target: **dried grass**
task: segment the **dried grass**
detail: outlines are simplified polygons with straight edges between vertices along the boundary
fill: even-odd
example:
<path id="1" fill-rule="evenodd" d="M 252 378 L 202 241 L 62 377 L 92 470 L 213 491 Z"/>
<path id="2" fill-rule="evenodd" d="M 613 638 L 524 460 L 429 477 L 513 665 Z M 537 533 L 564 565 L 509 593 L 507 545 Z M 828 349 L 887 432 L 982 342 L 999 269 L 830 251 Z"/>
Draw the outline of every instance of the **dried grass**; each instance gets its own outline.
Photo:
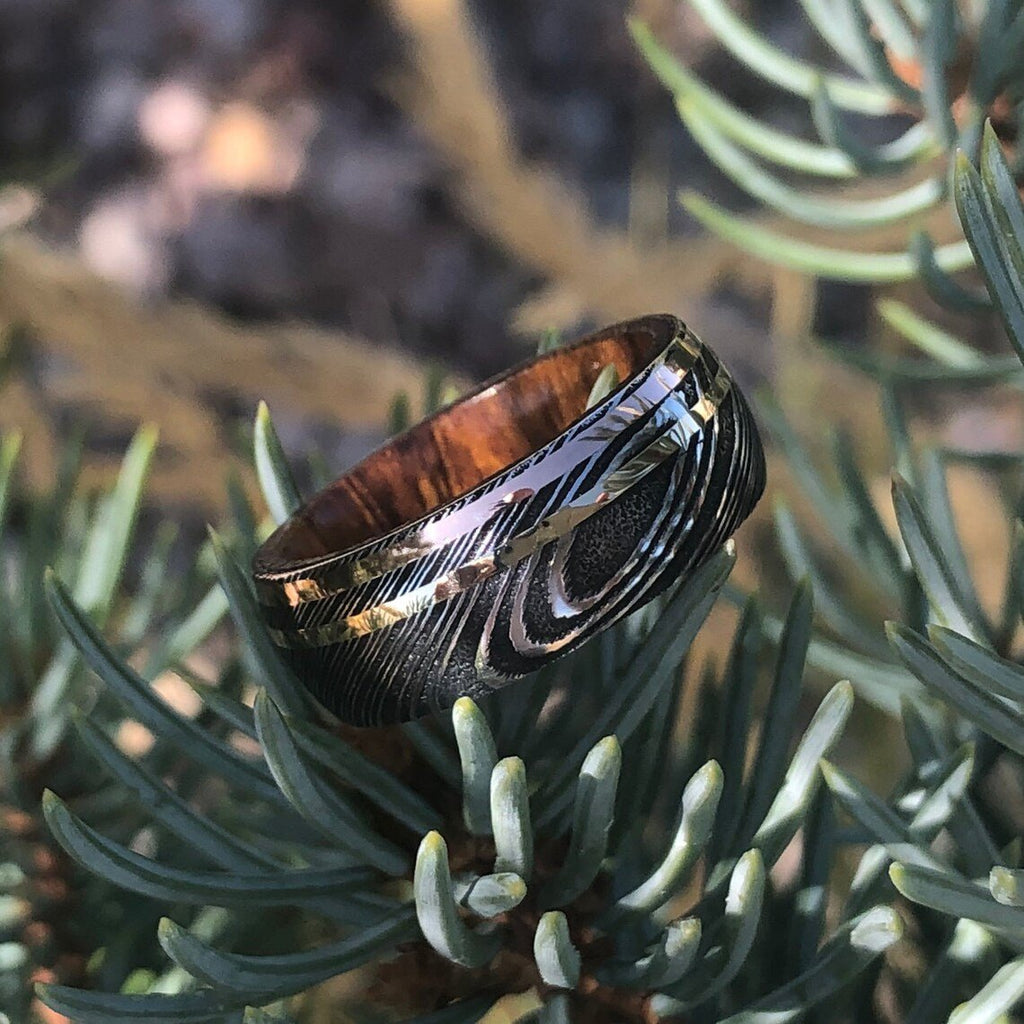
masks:
<path id="1" fill-rule="evenodd" d="M 25 432 L 31 484 L 43 485 L 53 470 L 55 419 L 69 406 L 89 420 L 131 429 L 140 421 L 154 422 L 160 428 L 163 448 L 155 470 L 154 493 L 163 498 L 195 502 L 208 510 L 222 506 L 224 476 L 233 442 L 219 409 L 226 397 L 252 408 L 263 397 L 280 413 L 302 416 L 344 428 L 380 429 L 388 404 L 399 390 L 420 396 L 426 369 L 413 357 L 337 332 L 296 325 L 243 327 L 196 303 L 168 302 L 144 308 L 70 257 L 46 249 L 26 234 L 11 234 L 0 245 L 0 328 L 27 326 L 35 346 L 51 357 L 44 390 L 35 390 L 22 378 L 7 383 L 0 407 L 0 426 Z M 91 475 L 105 475 L 110 467 L 100 459 L 90 464 Z"/>
<path id="2" fill-rule="evenodd" d="M 735 250 L 713 239 L 674 240 L 649 248 L 639 246 L 624 232 L 595 225 L 583 198 L 546 169 L 526 163 L 515 149 L 493 74 L 462 0 L 387 0 L 387 8 L 410 42 L 411 65 L 394 90 L 419 127 L 457 174 L 452 190 L 478 229 L 517 259 L 546 278 L 559 290 L 558 315 L 570 320 L 582 312 L 610 321 L 644 312 L 693 308 L 737 258 Z M 533 331 L 538 325 L 528 304 L 518 326 Z M 551 304 L 541 306 L 551 315 Z"/>

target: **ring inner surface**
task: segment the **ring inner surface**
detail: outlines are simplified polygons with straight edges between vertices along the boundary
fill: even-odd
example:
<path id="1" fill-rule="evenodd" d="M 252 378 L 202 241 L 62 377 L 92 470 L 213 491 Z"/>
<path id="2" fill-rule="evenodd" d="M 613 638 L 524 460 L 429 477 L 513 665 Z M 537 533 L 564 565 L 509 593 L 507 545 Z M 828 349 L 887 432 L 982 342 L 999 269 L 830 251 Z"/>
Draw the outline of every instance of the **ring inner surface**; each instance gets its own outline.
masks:
<path id="1" fill-rule="evenodd" d="M 608 364 L 614 365 L 622 384 L 641 372 L 669 343 L 682 326 L 671 317 L 651 317 L 583 338 L 570 346 L 554 350 L 489 381 L 377 449 L 318 494 L 270 537 L 259 555 L 263 568 L 272 571 L 352 548 L 419 519 L 465 493 L 553 440 L 585 413 L 587 400 L 599 373 Z"/>

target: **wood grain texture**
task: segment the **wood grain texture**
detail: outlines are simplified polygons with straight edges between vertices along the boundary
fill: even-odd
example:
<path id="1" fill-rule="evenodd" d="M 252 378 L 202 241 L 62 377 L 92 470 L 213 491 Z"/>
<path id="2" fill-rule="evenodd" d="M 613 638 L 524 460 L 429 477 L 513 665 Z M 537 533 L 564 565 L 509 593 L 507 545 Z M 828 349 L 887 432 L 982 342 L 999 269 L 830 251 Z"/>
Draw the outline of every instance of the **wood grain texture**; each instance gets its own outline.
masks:
<path id="1" fill-rule="evenodd" d="M 349 548 L 418 519 L 547 444 L 583 414 L 589 392 L 604 365 L 614 364 L 621 380 L 630 378 L 672 339 L 672 323 L 655 321 L 641 326 L 626 325 L 598 333 L 524 363 L 481 384 L 453 404 L 417 424 L 374 452 L 319 494 L 267 542 L 261 558 L 274 566 Z"/>
<path id="2" fill-rule="evenodd" d="M 726 540 L 752 509 L 764 488 L 764 456 L 747 404 L 715 356 L 673 316 L 653 316 L 618 324 L 514 369 L 398 437 L 345 474 L 279 529 L 257 554 L 253 570 L 270 634 L 321 705 L 346 721 L 364 726 L 402 720 L 450 706 L 460 694 L 481 695 L 575 648 L 694 569 Z M 589 412 L 585 402 L 599 371 L 612 362 L 624 383 Z"/>

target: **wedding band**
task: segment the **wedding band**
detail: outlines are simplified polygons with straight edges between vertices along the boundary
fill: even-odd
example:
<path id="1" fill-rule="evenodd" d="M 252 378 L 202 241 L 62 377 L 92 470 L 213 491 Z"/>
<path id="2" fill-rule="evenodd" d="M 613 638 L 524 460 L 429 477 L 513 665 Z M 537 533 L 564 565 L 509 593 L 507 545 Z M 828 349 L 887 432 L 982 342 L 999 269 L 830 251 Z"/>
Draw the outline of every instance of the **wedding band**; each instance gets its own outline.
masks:
<path id="1" fill-rule="evenodd" d="M 383 445 L 318 494 L 276 530 L 256 552 L 253 568 L 257 597 L 271 637 L 309 692 L 328 712 L 355 726 L 400 722 L 446 708 L 462 695 L 481 697 L 567 653 L 694 570 L 726 541 L 754 507 L 765 487 L 765 461 L 759 435 L 744 398 L 715 354 L 672 315 L 654 315 L 614 325 L 533 359 L 484 384 Z M 589 410 L 586 403 L 599 373 L 610 363 L 621 383 Z"/>

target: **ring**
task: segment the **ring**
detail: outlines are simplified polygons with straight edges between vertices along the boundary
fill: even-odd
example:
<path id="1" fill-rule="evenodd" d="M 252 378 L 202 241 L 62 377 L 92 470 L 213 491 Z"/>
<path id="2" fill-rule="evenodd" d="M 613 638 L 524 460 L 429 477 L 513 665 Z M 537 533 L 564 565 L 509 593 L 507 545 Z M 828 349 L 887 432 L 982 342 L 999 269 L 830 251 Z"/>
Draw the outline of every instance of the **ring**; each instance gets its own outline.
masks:
<path id="1" fill-rule="evenodd" d="M 722 545 L 752 510 L 765 488 L 765 464 L 761 442 L 747 403 L 715 354 L 674 316 L 654 315 L 614 325 L 530 360 L 483 385 L 383 445 L 310 500 L 270 536 L 254 556 L 256 595 L 271 638 L 321 707 L 354 726 L 400 722 L 449 707 L 462 695 L 480 697 L 566 654 L 690 573 Z M 597 376 L 610 363 L 622 382 L 589 410 L 586 405 Z"/>

